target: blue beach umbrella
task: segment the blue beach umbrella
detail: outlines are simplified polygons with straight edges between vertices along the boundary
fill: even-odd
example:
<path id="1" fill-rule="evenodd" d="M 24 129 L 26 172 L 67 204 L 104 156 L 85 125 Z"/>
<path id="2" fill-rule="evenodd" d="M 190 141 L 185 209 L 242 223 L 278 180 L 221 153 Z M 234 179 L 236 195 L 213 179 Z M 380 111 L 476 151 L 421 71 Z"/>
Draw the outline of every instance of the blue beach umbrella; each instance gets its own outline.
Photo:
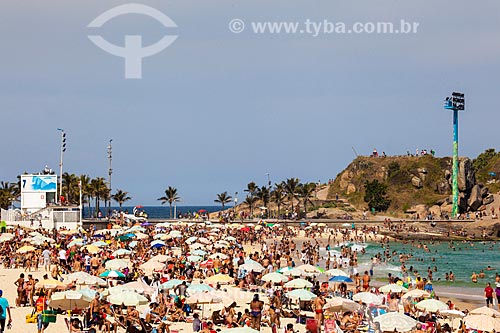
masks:
<path id="1" fill-rule="evenodd" d="M 99 276 L 102 277 L 122 278 L 125 278 L 125 276 L 122 272 L 115 270 L 109 270 L 111 271 L 106 271 L 100 274 Z"/>
<path id="2" fill-rule="evenodd" d="M 159 288 L 163 290 L 164 289 L 172 289 L 179 285 L 183 283 L 183 280 L 176 279 L 172 279 L 160 285 Z"/>
<path id="3" fill-rule="evenodd" d="M 329 279 L 329 282 L 353 282 L 353 280 L 348 277 L 344 276 L 334 276 Z"/>

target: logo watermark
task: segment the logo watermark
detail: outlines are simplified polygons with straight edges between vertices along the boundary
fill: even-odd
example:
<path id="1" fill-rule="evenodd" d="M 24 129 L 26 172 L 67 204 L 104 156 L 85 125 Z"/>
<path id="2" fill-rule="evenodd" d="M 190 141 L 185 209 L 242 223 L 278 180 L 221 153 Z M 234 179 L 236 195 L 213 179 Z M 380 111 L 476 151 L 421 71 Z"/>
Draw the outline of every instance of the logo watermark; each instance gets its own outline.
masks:
<path id="1" fill-rule="evenodd" d="M 253 21 L 246 23 L 241 19 L 235 18 L 228 23 L 228 28 L 232 33 L 239 34 L 246 30 L 254 34 L 262 34 L 305 35 L 315 37 L 322 35 L 341 34 L 417 34 L 420 23 L 407 21 L 402 19 L 398 22 L 378 21 L 380 22 L 355 22 L 350 24 L 343 22 L 333 22 L 326 19 L 318 21 L 307 19 L 304 21 Z"/>
<path id="2" fill-rule="evenodd" d="M 112 55 L 124 58 L 125 62 L 125 79 L 142 79 L 142 59 L 159 53 L 172 44 L 177 39 L 178 35 L 167 35 L 154 44 L 142 47 L 142 36 L 138 35 L 125 35 L 123 47 L 110 43 L 101 36 L 97 35 L 89 35 L 88 38 L 97 46 Z M 108 10 L 97 17 L 87 27 L 94 28 L 102 27 L 105 23 L 114 18 L 122 15 L 131 14 L 140 14 L 148 16 L 155 19 L 167 28 L 177 27 L 176 23 L 165 14 L 154 8 L 141 4 L 130 3 L 130 4 L 121 5 Z"/>

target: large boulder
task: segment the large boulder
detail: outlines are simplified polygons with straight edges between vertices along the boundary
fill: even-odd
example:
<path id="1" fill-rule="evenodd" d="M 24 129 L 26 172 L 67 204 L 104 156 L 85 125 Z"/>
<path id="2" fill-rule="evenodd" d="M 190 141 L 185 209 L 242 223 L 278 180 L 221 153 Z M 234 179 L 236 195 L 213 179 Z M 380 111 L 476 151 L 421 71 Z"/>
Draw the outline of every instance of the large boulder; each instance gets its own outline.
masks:
<path id="1" fill-rule="evenodd" d="M 467 198 L 466 198 L 464 193 L 459 193 L 458 202 L 459 212 L 464 212 L 466 211 L 468 206 L 467 205 Z M 454 218 L 456 218 L 455 216 Z"/>
<path id="2" fill-rule="evenodd" d="M 421 179 L 419 177 L 415 176 L 414 175 L 411 179 L 411 181 L 412 185 L 416 187 L 417 188 L 421 188 L 423 187 L 423 183 Z"/>
<path id="3" fill-rule="evenodd" d="M 463 158 L 459 160 L 458 183 L 459 191 L 462 192 L 470 193 L 473 187 L 476 183 L 475 175 L 473 169 L 472 161 L 468 158 Z"/>
<path id="4" fill-rule="evenodd" d="M 487 205 L 492 203 L 493 201 L 494 203 L 494 195 L 492 194 L 488 194 L 483 200 L 483 205 Z"/>
<path id="5" fill-rule="evenodd" d="M 442 194 L 446 194 L 450 192 L 450 186 L 447 181 L 443 181 L 438 183 L 437 182 L 436 189 L 437 193 Z"/>
<path id="6" fill-rule="evenodd" d="M 483 203 L 482 197 L 481 194 L 481 190 L 480 186 L 477 184 L 472 187 L 467 203 L 469 212 L 470 211 L 476 211 Z"/>
<path id="7" fill-rule="evenodd" d="M 437 205 L 434 205 L 429 208 L 429 213 L 431 213 L 435 218 L 439 219 L 441 216 L 441 207 Z"/>
<path id="8" fill-rule="evenodd" d="M 352 183 L 348 183 L 346 190 L 346 194 L 348 195 L 356 192 L 357 191 L 356 186 Z"/>

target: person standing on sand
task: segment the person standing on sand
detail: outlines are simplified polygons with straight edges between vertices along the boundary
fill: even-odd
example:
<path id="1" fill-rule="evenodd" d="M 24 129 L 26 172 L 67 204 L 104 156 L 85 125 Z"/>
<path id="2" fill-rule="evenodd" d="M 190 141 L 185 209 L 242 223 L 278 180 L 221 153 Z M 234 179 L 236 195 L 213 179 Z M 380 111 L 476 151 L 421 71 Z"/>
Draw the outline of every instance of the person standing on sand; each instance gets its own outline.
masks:
<path id="1" fill-rule="evenodd" d="M 323 306 L 324 306 L 326 302 L 324 298 L 323 294 L 320 294 L 314 301 L 315 318 L 320 326 L 323 322 Z"/>
<path id="2" fill-rule="evenodd" d="M 370 277 L 368 273 L 368 271 L 365 271 L 362 279 L 363 281 L 363 288 L 365 292 L 369 290 Z"/>
<path id="3" fill-rule="evenodd" d="M 486 288 L 484 289 L 484 293 L 486 300 L 486 306 L 488 307 L 493 306 L 493 292 L 494 292 L 493 288 L 492 288 L 490 283 L 488 281 Z"/>
<path id="4" fill-rule="evenodd" d="M 250 302 L 251 318 L 251 328 L 256 329 L 254 330 L 260 331 L 260 327 L 262 314 L 262 311 L 264 303 L 263 302 L 259 300 L 259 295 L 255 294 L 251 303 Z"/>

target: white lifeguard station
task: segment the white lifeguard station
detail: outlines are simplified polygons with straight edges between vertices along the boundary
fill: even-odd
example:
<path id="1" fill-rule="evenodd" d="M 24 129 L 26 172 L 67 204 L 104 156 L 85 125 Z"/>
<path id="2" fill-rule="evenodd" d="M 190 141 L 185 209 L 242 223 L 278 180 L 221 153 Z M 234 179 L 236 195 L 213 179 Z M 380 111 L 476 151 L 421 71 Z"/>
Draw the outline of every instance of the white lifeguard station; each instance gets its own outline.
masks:
<path id="1" fill-rule="evenodd" d="M 57 194 L 58 192 L 58 176 L 46 168 L 43 173 L 33 174 L 21 174 L 20 193 L 21 209 L 16 209 L 2 210 L 0 218 L 10 225 L 18 225 L 37 228 L 41 226 L 48 229 L 65 227 L 68 229 L 75 229 L 81 226 L 81 217 L 80 206 L 60 205 Z"/>

